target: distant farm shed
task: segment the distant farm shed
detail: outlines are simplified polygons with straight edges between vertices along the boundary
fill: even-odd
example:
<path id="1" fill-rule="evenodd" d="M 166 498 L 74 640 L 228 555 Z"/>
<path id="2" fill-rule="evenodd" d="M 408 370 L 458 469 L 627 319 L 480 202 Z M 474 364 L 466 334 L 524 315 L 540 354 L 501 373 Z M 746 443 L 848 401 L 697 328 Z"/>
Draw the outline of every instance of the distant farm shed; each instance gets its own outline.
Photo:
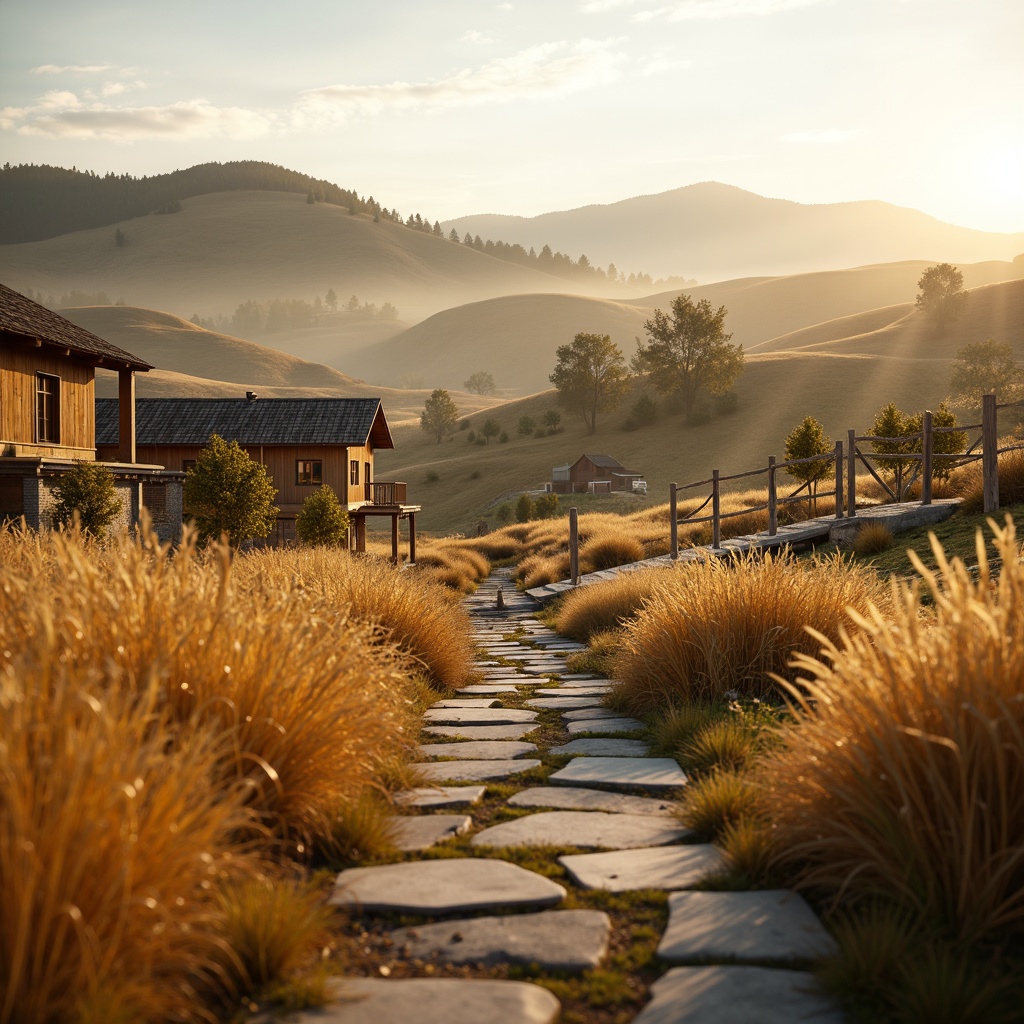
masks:
<path id="1" fill-rule="evenodd" d="M 551 481 L 546 490 L 559 494 L 580 493 L 608 493 L 634 490 L 634 481 L 642 480 L 643 474 L 626 468 L 611 456 L 600 454 L 584 454 L 573 464 L 553 468 Z"/>

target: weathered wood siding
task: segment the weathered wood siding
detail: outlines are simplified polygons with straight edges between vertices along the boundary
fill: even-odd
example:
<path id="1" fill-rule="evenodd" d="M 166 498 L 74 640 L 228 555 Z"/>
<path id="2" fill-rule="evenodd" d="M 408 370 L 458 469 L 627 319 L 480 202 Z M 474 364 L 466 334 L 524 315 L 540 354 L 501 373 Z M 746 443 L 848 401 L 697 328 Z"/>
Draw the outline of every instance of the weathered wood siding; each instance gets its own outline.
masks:
<path id="1" fill-rule="evenodd" d="M 25 456 L 90 460 L 95 459 L 95 397 L 93 364 L 71 356 L 64 356 L 49 347 L 33 348 L 0 333 L 0 446 L 16 445 L 16 454 Z M 60 443 L 40 445 L 36 440 L 36 373 L 47 373 L 60 378 Z"/>

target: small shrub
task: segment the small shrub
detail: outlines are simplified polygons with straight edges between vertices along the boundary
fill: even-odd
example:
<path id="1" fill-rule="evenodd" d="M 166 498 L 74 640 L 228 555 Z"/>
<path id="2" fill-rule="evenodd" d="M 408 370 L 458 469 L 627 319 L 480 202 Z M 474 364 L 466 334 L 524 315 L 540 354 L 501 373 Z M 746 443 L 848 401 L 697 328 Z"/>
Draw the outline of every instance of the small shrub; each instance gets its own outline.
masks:
<path id="1" fill-rule="evenodd" d="M 646 394 L 642 394 L 633 405 L 630 411 L 630 418 L 639 427 L 647 426 L 656 422 L 658 418 L 657 403 Z"/>
<path id="2" fill-rule="evenodd" d="M 709 723 L 698 731 L 691 739 L 680 747 L 677 752 L 683 767 L 695 772 L 705 771 L 718 767 L 735 770 L 743 769 L 751 765 L 758 753 L 757 734 L 739 716 L 731 715 Z"/>
<path id="3" fill-rule="evenodd" d="M 594 634 L 602 631 L 618 629 L 627 620 L 633 617 L 658 586 L 666 582 L 672 570 L 652 569 L 619 574 L 612 580 L 573 590 L 562 599 L 555 614 L 556 628 L 559 633 L 585 643 Z"/>
<path id="4" fill-rule="evenodd" d="M 895 541 L 893 533 L 885 524 L 878 522 L 869 522 L 858 531 L 853 544 L 853 550 L 856 555 L 863 557 L 880 553 L 891 548 Z"/>
<path id="5" fill-rule="evenodd" d="M 425 476 L 424 482 L 427 484 L 432 484 L 438 482 L 440 478 L 439 474 L 434 470 L 429 470 Z"/>
<path id="6" fill-rule="evenodd" d="M 689 702 L 669 708 L 662 714 L 658 715 L 652 727 L 652 745 L 656 751 L 665 756 L 675 757 L 704 729 L 721 718 L 726 713 L 722 707 L 696 702 Z"/>
<path id="7" fill-rule="evenodd" d="M 542 428 L 537 428 L 534 433 L 534 437 L 539 438 L 543 438 L 554 432 L 553 428 L 548 429 Z"/>
<path id="8" fill-rule="evenodd" d="M 582 571 L 590 573 L 640 561 L 646 556 L 643 545 L 630 535 L 621 534 L 605 534 L 594 538 L 581 548 L 580 557 Z"/>
<path id="9" fill-rule="evenodd" d="M 517 522 L 521 523 L 525 523 L 531 520 L 534 514 L 534 506 L 533 501 L 528 494 L 523 493 L 518 497 L 515 507 L 515 517 Z"/>
<path id="10" fill-rule="evenodd" d="M 593 634 L 589 637 L 588 650 L 571 653 L 566 660 L 566 666 L 569 672 L 576 673 L 593 673 L 606 676 L 610 670 L 610 664 L 618 645 L 618 634 L 612 630 L 602 632 Z"/>
<path id="11" fill-rule="evenodd" d="M 677 814 L 682 823 L 704 839 L 714 839 L 720 836 L 729 824 L 754 817 L 761 813 L 763 798 L 762 789 L 749 774 L 721 770 L 713 772 L 690 783 L 685 787 Z"/>
<path id="12" fill-rule="evenodd" d="M 55 489 L 56 503 L 53 510 L 53 522 L 56 527 L 69 527 L 76 518 L 82 531 L 97 537 L 103 537 L 123 508 L 123 500 L 117 496 L 113 474 L 105 464 L 94 462 L 76 462 L 74 468 L 60 479 Z"/>
<path id="13" fill-rule="evenodd" d="M 499 436 L 499 443 L 508 443 L 509 439 L 509 435 L 508 435 L 507 431 L 502 431 Z"/>
<path id="14" fill-rule="evenodd" d="M 470 479 L 475 480 L 480 479 L 481 475 L 480 470 L 473 470 L 470 475 Z"/>
<path id="15" fill-rule="evenodd" d="M 998 459 L 999 498 L 1002 505 L 1018 504 L 1024 502 L 1024 450 L 1014 450 L 1000 455 Z M 984 510 L 983 479 L 980 463 L 975 463 L 957 472 L 954 478 L 954 486 L 962 498 L 961 510 L 972 515 L 981 515 Z M 1000 444 L 1019 443 L 1017 438 L 1001 440 Z"/>
<path id="16" fill-rule="evenodd" d="M 778 884 L 771 828 L 761 817 L 738 817 L 727 822 L 718 834 L 718 843 L 725 854 L 733 870 L 742 876 L 745 886 L 751 888 L 767 888 Z"/>
<path id="17" fill-rule="evenodd" d="M 541 520 L 550 519 L 557 516 L 559 508 L 559 499 L 557 494 L 553 493 L 547 493 L 537 497 L 533 504 L 533 517 Z"/>
<path id="18" fill-rule="evenodd" d="M 467 430 L 469 428 L 470 424 L 468 419 L 462 419 L 458 425 L 458 429 L 461 431 Z"/>
<path id="19" fill-rule="evenodd" d="M 513 511 L 511 503 L 506 501 L 499 504 L 495 510 L 495 516 L 498 522 L 502 525 L 506 525 L 512 521 L 513 517 Z"/>
<path id="20" fill-rule="evenodd" d="M 476 441 L 476 434 L 475 430 L 470 430 L 467 435 L 467 442 L 473 445 Z"/>
<path id="21" fill-rule="evenodd" d="M 335 493 L 331 487 L 324 485 L 306 498 L 301 509 L 296 518 L 295 528 L 298 539 L 304 544 L 338 546 L 344 542 L 349 528 L 349 518 L 347 510 L 342 507 Z"/>
<path id="22" fill-rule="evenodd" d="M 531 416 L 521 416 L 518 422 L 517 429 L 517 434 L 522 437 L 527 437 L 533 434 L 536 429 L 536 422 Z"/>
<path id="23" fill-rule="evenodd" d="M 355 797 L 339 802 L 331 817 L 330 837 L 325 851 L 335 865 L 340 867 L 390 856 L 395 852 L 395 841 L 398 832 L 393 808 L 377 792 L 366 790 Z"/>

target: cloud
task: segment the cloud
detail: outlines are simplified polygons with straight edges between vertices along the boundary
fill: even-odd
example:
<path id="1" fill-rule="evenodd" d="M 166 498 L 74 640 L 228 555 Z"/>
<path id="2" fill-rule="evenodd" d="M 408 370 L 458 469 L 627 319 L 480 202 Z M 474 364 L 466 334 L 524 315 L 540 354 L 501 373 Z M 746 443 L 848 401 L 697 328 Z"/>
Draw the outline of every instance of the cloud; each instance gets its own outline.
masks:
<path id="1" fill-rule="evenodd" d="M 33 107 L 0 109 L 0 129 L 13 130 L 22 135 L 58 138 L 94 139 L 128 142 L 144 139 L 177 139 L 222 136 L 249 138 L 264 134 L 272 128 L 275 119 L 267 113 L 232 107 L 218 107 L 202 99 L 183 101 L 163 106 L 117 107 L 101 103 L 84 103 L 71 93 L 50 93 Z"/>
<path id="2" fill-rule="evenodd" d="M 662 54 L 652 54 L 645 62 L 640 72 L 641 77 L 651 77 L 677 69 L 685 69 L 692 66 L 692 62 L 688 60 L 681 60 L 669 58 Z"/>
<path id="3" fill-rule="evenodd" d="M 297 114 L 310 117 L 371 116 L 386 110 L 457 107 L 566 93 L 604 84 L 620 76 L 618 68 L 626 56 L 614 49 L 615 40 L 583 40 L 577 43 L 558 42 L 537 45 L 510 56 L 495 59 L 479 67 L 456 70 L 437 80 L 414 83 L 400 81 L 378 85 L 334 85 L 304 91 L 300 99 Z"/>
<path id="4" fill-rule="evenodd" d="M 493 39 L 484 33 L 474 29 L 467 29 L 460 38 L 460 42 L 478 45 L 481 45 L 493 43 Z"/>
<path id="5" fill-rule="evenodd" d="M 648 8 L 635 13 L 631 20 L 638 22 L 661 20 L 672 22 L 695 20 L 717 20 L 739 17 L 769 16 L 787 11 L 820 4 L 826 0 L 675 0 L 675 2 L 655 8 Z M 636 5 L 639 0 L 581 0 L 580 9 L 583 13 L 597 13 Z"/>
<path id="6" fill-rule="evenodd" d="M 40 75 L 77 74 L 99 74 L 108 73 L 115 70 L 114 66 L 109 64 L 97 65 L 69 65 L 61 66 L 50 64 L 45 64 L 30 69 L 30 73 Z"/>
<path id="7" fill-rule="evenodd" d="M 823 145 L 832 145 L 844 143 L 861 134 L 861 129 L 844 129 L 830 128 L 828 129 L 818 129 L 804 130 L 788 133 L 782 137 L 783 141 L 798 144 Z"/>
<path id="8" fill-rule="evenodd" d="M 513 11 L 513 4 L 509 3 L 500 3 L 496 5 L 496 9 L 504 11 Z"/>

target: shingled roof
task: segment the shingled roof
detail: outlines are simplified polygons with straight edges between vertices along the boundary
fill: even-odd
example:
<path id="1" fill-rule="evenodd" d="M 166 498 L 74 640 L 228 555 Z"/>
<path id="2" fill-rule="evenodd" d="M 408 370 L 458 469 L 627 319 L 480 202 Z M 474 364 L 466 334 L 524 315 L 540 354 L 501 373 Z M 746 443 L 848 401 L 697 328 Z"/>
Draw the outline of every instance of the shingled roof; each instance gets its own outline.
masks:
<path id="1" fill-rule="evenodd" d="M 39 341 L 91 357 L 97 365 L 110 369 L 130 369 L 144 372 L 154 367 L 136 356 L 102 339 L 51 310 L 0 283 L 0 332 L 8 332 L 29 340 Z"/>
<path id="2" fill-rule="evenodd" d="M 228 441 L 235 440 L 241 445 L 331 445 L 362 446 L 370 440 L 377 449 L 394 448 L 393 441 L 379 398 L 295 398 L 273 399 L 136 398 L 136 440 L 139 445 L 205 445 L 214 432 Z M 96 428 L 97 446 L 118 444 L 118 399 L 96 399 Z"/>

